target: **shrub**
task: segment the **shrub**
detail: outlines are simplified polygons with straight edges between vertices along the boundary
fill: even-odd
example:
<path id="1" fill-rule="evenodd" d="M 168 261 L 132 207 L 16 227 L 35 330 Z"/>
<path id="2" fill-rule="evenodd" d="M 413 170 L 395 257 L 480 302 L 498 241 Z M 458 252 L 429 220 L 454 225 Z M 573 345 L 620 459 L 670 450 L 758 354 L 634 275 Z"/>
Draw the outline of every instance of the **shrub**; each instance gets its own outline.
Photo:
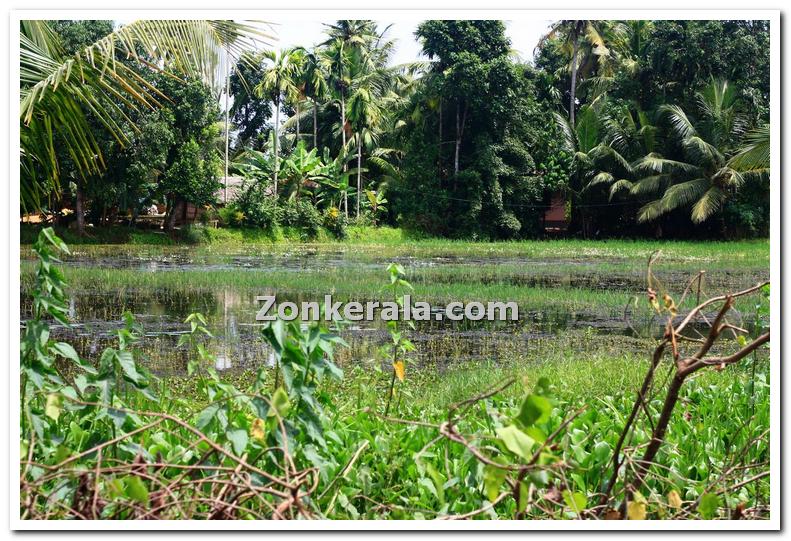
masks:
<path id="1" fill-rule="evenodd" d="M 242 191 L 234 206 L 235 209 L 243 214 L 240 221 L 238 215 L 231 218 L 242 222 L 247 225 L 264 228 L 270 230 L 274 228 L 280 221 L 281 212 L 276 202 L 271 195 L 265 192 L 264 187 L 260 184 L 253 184 Z"/>
<path id="2" fill-rule="evenodd" d="M 183 228 L 181 232 L 182 240 L 190 244 L 199 244 L 205 240 L 205 233 L 207 229 L 204 225 L 200 224 L 192 224 L 187 227 Z"/>
<path id="3" fill-rule="evenodd" d="M 283 203 L 281 210 L 282 214 L 280 223 L 286 227 L 294 227 L 300 229 L 304 238 L 313 239 L 318 235 L 323 221 L 320 213 L 310 202 L 302 200 L 290 200 Z"/>
<path id="4" fill-rule="evenodd" d="M 347 222 L 346 218 L 337 207 L 332 206 L 326 209 L 323 214 L 323 224 L 325 228 L 333 234 L 335 238 L 340 240 L 346 238 L 347 234 L 346 230 Z"/>

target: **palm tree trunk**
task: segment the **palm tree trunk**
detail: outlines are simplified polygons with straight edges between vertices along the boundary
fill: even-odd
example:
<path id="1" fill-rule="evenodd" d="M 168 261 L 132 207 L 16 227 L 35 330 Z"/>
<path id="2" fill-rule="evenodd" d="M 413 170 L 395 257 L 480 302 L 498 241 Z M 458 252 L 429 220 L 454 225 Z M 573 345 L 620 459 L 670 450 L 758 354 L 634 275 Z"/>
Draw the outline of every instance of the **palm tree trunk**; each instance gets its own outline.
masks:
<path id="1" fill-rule="evenodd" d="M 443 119 L 442 115 L 442 111 L 443 103 L 442 98 L 440 95 L 439 104 L 439 125 L 438 129 L 439 133 L 438 148 L 438 177 L 441 181 L 442 163 L 442 145 L 443 127 L 442 123 Z"/>
<path id="2" fill-rule="evenodd" d="M 314 148 L 318 148 L 317 145 L 317 104 L 315 100 L 313 102 L 313 136 Z"/>
<path id="3" fill-rule="evenodd" d="M 279 128 L 279 99 L 275 99 L 275 107 L 274 140 L 274 195 L 277 199 L 278 191 L 278 180 L 279 164 L 278 160 Z"/>
<path id="4" fill-rule="evenodd" d="M 229 165 L 229 88 L 230 68 L 226 73 L 225 98 L 225 145 L 224 176 L 223 183 L 224 187 L 223 194 L 223 203 L 227 203 L 227 189 Z"/>
<path id="5" fill-rule="evenodd" d="M 341 118 L 342 140 L 342 144 L 345 149 L 346 141 L 346 134 L 345 127 L 346 121 L 345 106 L 345 102 L 343 94 L 341 94 Z"/>
<path id="6" fill-rule="evenodd" d="M 75 210 L 77 229 L 79 235 L 82 236 L 85 234 L 85 219 L 84 198 L 84 194 L 82 189 L 78 183 L 76 192 L 75 203 Z"/>
<path id="7" fill-rule="evenodd" d="M 459 171 L 459 158 L 461 142 L 460 133 L 460 106 L 457 100 L 456 107 L 456 140 L 455 145 L 454 168 L 454 176 L 457 176 Z"/>
<path id="8" fill-rule="evenodd" d="M 296 106 L 296 137 L 295 144 L 298 144 L 300 139 L 300 111 L 299 102 L 297 99 Z"/>
<path id="9" fill-rule="evenodd" d="M 570 117 L 570 123 L 573 128 L 575 124 L 576 89 L 578 66 L 578 52 L 579 50 L 578 35 L 575 30 L 573 45 L 573 50 L 572 61 L 570 99 L 569 113 Z"/>
<path id="10" fill-rule="evenodd" d="M 455 146 L 454 169 L 454 176 L 457 176 L 459 171 L 460 152 L 468 108 L 468 102 L 465 102 L 465 106 L 463 112 L 460 116 L 460 104 L 457 100 L 456 109 L 456 141 Z"/>
<path id="11" fill-rule="evenodd" d="M 360 213 L 361 182 L 361 134 L 358 133 L 358 141 L 357 164 L 357 184 L 356 207 L 356 218 L 359 219 Z"/>
<path id="12" fill-rule="evenodd" d="M 341 118 L 342 140 L 342 151 L 346 150 L 345 149 L 346 143 L 346 134 L 345 127 L 346 123 L 345 104 L 344 94 L 342 90 L 340 97 L 341 97 Z M 344 211 L 346 219 L 348 219 L 348 187 L 346 192 L 344 192 Z M 343 170 L 344 172 L 347 171 L 347 165 L 348 164 L 344 163 Z"/>

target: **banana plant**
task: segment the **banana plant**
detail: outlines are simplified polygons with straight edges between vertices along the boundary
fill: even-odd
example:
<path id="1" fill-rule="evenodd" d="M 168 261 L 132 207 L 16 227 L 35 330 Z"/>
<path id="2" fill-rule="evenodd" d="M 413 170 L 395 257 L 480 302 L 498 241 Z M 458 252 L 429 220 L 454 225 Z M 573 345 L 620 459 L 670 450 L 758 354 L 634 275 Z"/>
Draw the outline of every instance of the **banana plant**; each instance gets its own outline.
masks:
<path id="1" fill-rule="evenodd" d="M 324 178 L 325 168 L 322 158 L 317 155 L 317 148 L 307 150 L 304 141 L 299 141 L 294 150 L 283 162 L 281 171 L 285 189 L 288 193 L 289 199 L 298 199 L 303 189 L 314 190 L 319 187 L 320 181 Z"/>
<path id="2" fill-rule="evenodd" d="M 379 190 L 366 190 L 365 192 L 370 208 L 374 225 L 377 223 L 377 218 L 380 213 L 385 213 L 388 211 L 386 206 L 388 202 L 385 196 L 384 190 Z"/>

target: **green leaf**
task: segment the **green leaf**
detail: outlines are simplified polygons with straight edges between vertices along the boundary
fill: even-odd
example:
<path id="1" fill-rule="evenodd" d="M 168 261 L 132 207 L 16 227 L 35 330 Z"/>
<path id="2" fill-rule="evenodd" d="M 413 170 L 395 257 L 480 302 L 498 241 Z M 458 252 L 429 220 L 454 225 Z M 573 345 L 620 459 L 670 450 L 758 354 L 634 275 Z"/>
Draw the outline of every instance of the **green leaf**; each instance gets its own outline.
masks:
<path id="1" fill-rule="evenodd" d="M 517 418 L 522 425 L 526 427 L 539 423 L 544 423 L 549 419 L 552 409 L 552 405 L 548 399 L 539 395 L 531 394 L 524 400 Z"/>
<path id="2" fill-rule="evenodd" d="M 62 396 L 57 393 L 50 393 L 47 397 L 46 401 L 45 410 L 45 414 L 56 422 L 59 418 L 62 407 Z"/>
<path id="3" fill-rule="evenodd" d="M 68 359 L 72 361 L 79 366 L 89 374 L 96 375 L 97 371 L 91 364 L 80 358 L 75 349 L 70 344 L 63 342 L 59 342 L 52 345 L 51 348 L 56 354 Z"/>
<path id="4" fill-rule="evenodd" d="M 248 444 L 248 432 L 243 429 L 231 429 L 226 432 L 226 436 L 232 444 L 233 450 L 236 455 L 242 455 L 244 452 Z"/>
<path id="5" fill-rule="evenodd" d="M 587 499 L 585 495 L 579 492 L 572 492 L 568 490 L 563 490 L 563 499 L 569 509 L 577 515 L 587 507 Z"/>
<path id="6" fill-rule="evenodd" d="M 145 383 L 144 377 L 137 371 L 137 367 L 133 356 L 130 351 L 117 351 L 116 357 L 123 372 L 124 377 L 135 384 L 140 384 Z"/>
<path id="7" fill-rule="evenodd" d="M 40 235 L 40 239 L 42 235 L 51 245 L 68 254 L 70 253 L 67 246 L 64 241 L 57 236 L 54 231 L 52 227 L 48 227 L 41 230 Z"/>
<path id="8" fill-rule="evenodd" d="M 701 498 L 698 508 L 699 512 L 704 519 L 712 519 L 717 516 L 719 508 L 721 505 L 720 497 L 716 494 L 712 493 L 705 493 Z"/>
<path id="9" fill-rule="evenodd" d="M 490 502 L 494 502 L 500 494 L 500 490 L 506 478 L 506 471 L 502 469 L 493 466 L 487 465 L 484 470 L 484 487 L 487 497 Z"/>
<path id="10" fill-rule="evenodd" d="M 272 396 L 271 401 L 272 405 L 272 409 L 268 412 L 268 416 L 273 416 L 277 415 L 282 418 L 287 414 L 290 408 L 290 402 L 287 392 L 281 387 L 279 387 Z"/>
<path id="11" fill-rule="evenodd" d="M 146 504 L 148 502 L 149 492 L 143 481 L 137 476 L 129 476 L 125 478 L 125 493 L 127 497 L 136 501 L 142 504 Z"/>
<path id="12" fill-rule="evenodd" d="M 536 441 L 520 430 L 514 424 L 509 426 L 496 429 L 497 435 L 509 451 L 526 460 L 530 459 L 532 454 L 532 449 Z"/>
<path id="13" fill-rule="evenodd" d="M 199 413 L 196 422 L 196 427 L 201 430 L 205 428 L 215 417 L 219 411 L 220 405 L 216 403 L 211 404 Z"/>
<path id="14" fill-rule="evenodd" d="M 611 447 L 606 441 L 600 441 L 595 444 L 593 451 L 593 454 L 595 458 L 596 462 L 601 463 L 607 461 L 610 457 L 611 451 Z"/>
<path id="15" fill-rule="evenodd" d="M 108 413 L 112 420 L 116 428 L 116 430 L 120 430 L 123 426 L 126 420 L 127 416 L 125 412 L 114 408 L 108 408 Z"/>

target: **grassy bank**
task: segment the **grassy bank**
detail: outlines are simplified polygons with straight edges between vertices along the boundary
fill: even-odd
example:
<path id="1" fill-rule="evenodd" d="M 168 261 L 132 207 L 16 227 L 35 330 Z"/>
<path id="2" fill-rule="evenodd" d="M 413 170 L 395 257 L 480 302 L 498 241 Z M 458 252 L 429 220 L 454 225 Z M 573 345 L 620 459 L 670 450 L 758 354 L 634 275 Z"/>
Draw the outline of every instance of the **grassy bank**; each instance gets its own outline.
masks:
<path id="1" fill-rule="evenodd" d="M 626 260 L 644 262 L 650 254 L 657 250 L 662 250 L 666 261 L 715 264 L 739 264 L 768 267 L 769 259 L 769 239 L 733 241 L 698 241 L 609 239 L 605 240 L 567 239 L 483 242 L 422 237 L 400 229 L 385 227 L 348 227 L 346 240 L 337 240 L 325 232 L 306 244 L 299 232 L 292 229 L 285 229 L 274 235 L 260 229 L 241 229 L 197 227 L 178 231 L 171 237 L 163 232 L 114 227 L 91 230 L 82 238 L 69 229 L 57 229 L 58 234 L 72 247 L 91 245 L 100 250 L 102 245 L 128 245 L 141 248 L 148 246 L 164 247 L 189 246 L 198 253 L 221 253 L 226 249 L 261 249 L 274 254 L 301 248 L 315 250 L 337 250 L 352 244 L 354 251 L 362 250 L 362 254 L 377 254 L 383 257 L 398 256 L 446 256 L 488 258 L 514 256 L 533 258 L 608 260 Z M 40 228 L 24 225 L 21 229 L 21 243 L 25 245 L 34 242 Z"/>

